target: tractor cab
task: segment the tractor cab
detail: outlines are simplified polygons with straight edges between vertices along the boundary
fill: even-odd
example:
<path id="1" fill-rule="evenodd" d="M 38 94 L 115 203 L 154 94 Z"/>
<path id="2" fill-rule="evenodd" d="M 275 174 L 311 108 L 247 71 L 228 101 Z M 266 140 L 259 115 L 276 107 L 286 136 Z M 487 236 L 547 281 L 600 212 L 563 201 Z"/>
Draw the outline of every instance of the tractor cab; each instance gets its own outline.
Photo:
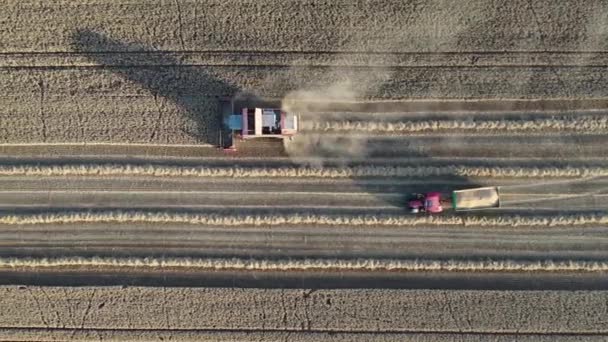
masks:
<path id="1" fill-rule="evenodd" d="M 441 193 L 437 192 L 432 192 L 425 194 L 414 194 L 408 203 L 408 207 L 411 213 L 421 213 L 425 212 L 432 213 L 439 213 L 443 211 L 443 208 L 441 204 Z"/>

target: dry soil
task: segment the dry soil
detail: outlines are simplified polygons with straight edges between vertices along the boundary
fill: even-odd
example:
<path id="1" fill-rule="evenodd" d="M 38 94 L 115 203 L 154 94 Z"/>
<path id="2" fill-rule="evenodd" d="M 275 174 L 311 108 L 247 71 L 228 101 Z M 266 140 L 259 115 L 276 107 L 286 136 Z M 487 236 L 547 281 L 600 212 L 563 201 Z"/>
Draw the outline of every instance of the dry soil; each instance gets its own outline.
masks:
<path id="1" fill-rule="evenodd" d="M 577 340 L 601 340 L 607 333 L 604 322 L 607 298 L 605 292 L 522 291 L 356 290 L 270 290 L 266 289 L 101 287 L 51 288 L 10 286 L 1 288 L 0 337 L 6 339 L 17 337 L 21 340 L 64 338 L 93 339 L 138 339 L 170 337 L 187 340 L 205 338 L 221 341 L 239 337 L 249 340 L 262 336 L 270 340 L 373 340 L 383 341 L 396 339 L 418 341 L 462 340 L 546 340 L 569 341 L 578 333 Z"/>

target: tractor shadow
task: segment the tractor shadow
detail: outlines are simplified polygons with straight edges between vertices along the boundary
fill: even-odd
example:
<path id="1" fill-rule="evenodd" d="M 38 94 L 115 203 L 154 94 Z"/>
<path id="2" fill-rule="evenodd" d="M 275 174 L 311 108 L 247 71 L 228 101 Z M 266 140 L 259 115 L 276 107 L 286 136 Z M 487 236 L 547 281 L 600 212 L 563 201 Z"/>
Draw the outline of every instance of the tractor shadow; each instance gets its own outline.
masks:
<path id="1" fill-rule="evenodd" d="M 133 42 L 126 42 L 117 40 L 100 33 L 84 29 L 73 32 L 72 39 L 73 49 L 95 63 L 97 67 L 119 75 L 125 79 L 141 86 L 155 98 L 163 98 L 171 101 L 182 109 L 189 120 L 188 127 L 180 129 L 198 143 L 217 145 L 220 141 L 220 131 L 222 127 L 222 112 L 227 109 L 222 107 L 226 101 L 238 93 L 239 89 L 235 86 L 207 72 L 204 67 L 187 65 L 183 65 L 178 53 L 155 52 L 153 47 Z"/>

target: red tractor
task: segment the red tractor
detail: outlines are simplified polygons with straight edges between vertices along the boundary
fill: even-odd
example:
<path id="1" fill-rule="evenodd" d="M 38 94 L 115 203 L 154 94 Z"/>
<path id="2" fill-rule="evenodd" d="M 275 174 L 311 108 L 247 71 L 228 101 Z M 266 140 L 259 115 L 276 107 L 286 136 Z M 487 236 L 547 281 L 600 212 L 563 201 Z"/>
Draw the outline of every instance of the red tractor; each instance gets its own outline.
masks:
<path id="1" fill-rule="evenodd" d="M 450 197 L 442 199 L 441 192 L 431 192 L 424 194 L 415 193 L 408 202 L 408 208 L 411 213 L 432 213 L 430 214 L 441 213 L 444 209 L 442 204 L 449 204 L 456 211 L 461 211 L 496 208 L 500 207 L 499 187 L 485 187 L 483 188 L 478 188 L 453 191 Z"/>
<path id="2" fill-rule="evenodd" d="M 426 212 L 431 213 L 440 213 L 444 210 L 441 204 L 441 193 L 437 192 L 432 192 L 425 194 L 414 194 L 412 199 L 408 202 L 408 206 L 411 213 L 422 213 Z"/>

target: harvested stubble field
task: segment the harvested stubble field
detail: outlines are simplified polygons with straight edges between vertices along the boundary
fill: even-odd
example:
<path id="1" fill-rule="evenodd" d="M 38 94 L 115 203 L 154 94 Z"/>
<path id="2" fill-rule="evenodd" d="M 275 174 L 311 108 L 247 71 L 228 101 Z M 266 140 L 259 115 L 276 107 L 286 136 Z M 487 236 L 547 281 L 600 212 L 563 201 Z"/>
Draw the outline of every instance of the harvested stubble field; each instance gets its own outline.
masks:
<path id="1" fill-rule="evenodd" d="M 28 287 L 2 287 L 0 301 L 4 309 L 0 314 L 0 338 L 63 339 L 144 340 L 153 337 L 183 340 L 207 340 L 211 341 L 250 340 L 260 337 L 274 341 L 386 341 L 403 340 L 426 341 L 451 340 L 484 341 L 522 340 L 527 341 L 598 341 L 605 337 L 606 331 L 602 315 L 606 308 L 606 292 L 579 292 L 557 291 L 489 291 L 361 290 L 231 289 L 225 288 L 203 289 L 188 288 L 94 287 L 50 288 Z M 153 335 L 149 332 L 152 326 L 155 330 Z"/>

